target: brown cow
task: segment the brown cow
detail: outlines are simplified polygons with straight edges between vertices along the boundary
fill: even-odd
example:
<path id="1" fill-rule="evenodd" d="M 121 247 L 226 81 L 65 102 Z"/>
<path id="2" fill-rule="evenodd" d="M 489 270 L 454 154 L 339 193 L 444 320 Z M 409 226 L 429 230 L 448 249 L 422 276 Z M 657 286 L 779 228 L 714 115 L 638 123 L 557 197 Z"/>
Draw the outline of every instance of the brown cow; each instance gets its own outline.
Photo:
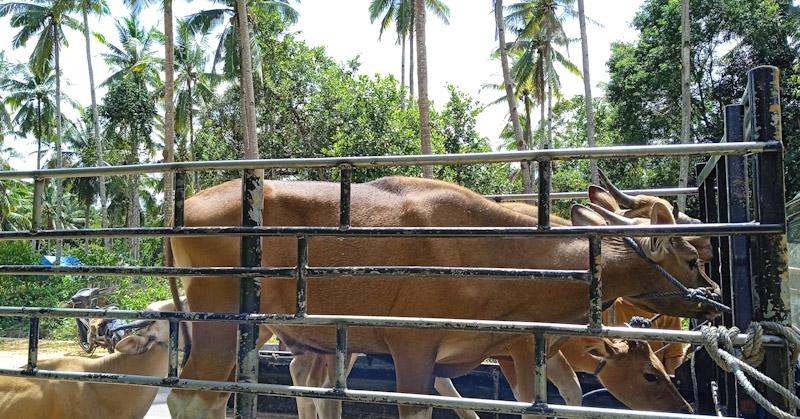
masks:
<path id="1" fill-rule="evenodd" d="M 467 278 L 391 278 L 362 277 L 343 279 L 310 279 L 308 307 L 311 313 L 570 322 L 587 315 L 587 288 L 585 284 L 540 281 L 514 281 L 514 293 L 510 293 L 508 281 Z M 313 237 L 309 239 L 310 264 L 320 266 L 379 265 L 462 266 L 558 269 L 587 269 L 588 242 L 583 238 L 417 238 Z M 465 188 L 433 180 L 393 177 L 351 186 L 353 226 L 472 226 L 529 227 L 537 225 L 534 219 L 491 202 Z M 518 335 L 395 328 L 351 328 L 348 341 L 351 352 L 390 353 L 397 368 L 398 391 L 426 394 L 432 390 L 434 370 L 444 376 L 458 376 L 472 369 L 492 353 L 499 353 L 525 337 Z M 319 182 L 265 182 L 265 225 L 334 226 L 338 222 L 339 184 Z M 606 300 L 649 292 L 673 291 L 673 286 L 617 239 L 608 238 L 603 241 L 603 293 Z M 193 330 L 194 347 L 182 377 L 226 380 L 235 365 L 235 325 L 203 324 Z M 187 199 L 185 220 L 187 226 L 239 225 L 241 221 L 241 182 L 231 180 Z M 647 237 L 637 239 L 649 256 L 691 288 L 714 286 L 696 268 L 697 251 L 679 237 Z M 173 237 L 171 246 L 177 266 L 239 266 L 239 240 L 234 237 Z M 189 302 L 195 310 L 229 312 L 238 310 L 238 281 L 227 278 L 188 279 L 184 283 Z M 307 351 L 329 353 L 335 349 L 335 333 L 332 327 L 273 326 L 272 330 L 296 353 Z M 173 391 L 168 402 L 175 418 L 200 418 L 219 413 L 215 393 Z M 262 311 L 274 313 L 294 313 L 295 280 L 291 279 L 263 279 Z M 293 266 L 296 262 L 296 245 L 291 237 L 264 237 L 263 266 Z M 533 400 L 532 349 L 514 355 L 521 400 Z M 715 311 L 695 303 L 668 300 L 658 308 L 661 313 L 702 317 L 716 315 Z M 586 207 L 575 206 L 572 218 L 578 225 L 603 225 L 607 221 Z M 649 214 L 654 223 L 675 223 L 667 206 L 656 203 Z M 430 408 L 400 406 L 402 417 L 429 417 Z"/>
<path id="2" fill-rule="evenodd" d="M 0 418 L 69 419 L 88 418 L 142 419 L 148 411 L 159 389 L 154 387 L 37 379 L 20 377 L 0 377 Z M 38 361 L 38 367 L 43 370 L 112 373 L 154 376 L 166 376 L 168 367 L 168 325 L 166 321 L 151 322 L 138 336 L 126 336 L 115 347 L 116 353 L 97 359 L 89 359 L 78 357 L 64 357 Z M 174 311 L 173 301 L 161 301 L 148 306 L 148 310 L 165 311 Z"/>

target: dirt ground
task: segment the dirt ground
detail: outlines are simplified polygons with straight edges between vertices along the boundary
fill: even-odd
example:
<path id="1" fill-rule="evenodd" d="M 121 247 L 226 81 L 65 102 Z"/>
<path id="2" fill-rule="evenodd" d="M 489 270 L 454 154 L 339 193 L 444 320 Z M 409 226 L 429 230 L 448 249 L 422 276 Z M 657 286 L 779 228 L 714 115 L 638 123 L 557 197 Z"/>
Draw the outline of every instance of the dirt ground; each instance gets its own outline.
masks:
<path id="1" fill-rule="evenodd" d="M 79 346 L 76 341 L 62 341 L 40 340 L 39 345 L 39 359 L 41 360 L 65 356 L 79 356 L 89 358 L 100 358 L 108 353 L 103 349 L 98 349 L 91 355 L 85 353 Z M 27 362 L 27 351 L 28 343 L 27 339 L 5 338 L 0 338 L 0 367 L 9 368 L 14 368 L 24 366 Z"/>

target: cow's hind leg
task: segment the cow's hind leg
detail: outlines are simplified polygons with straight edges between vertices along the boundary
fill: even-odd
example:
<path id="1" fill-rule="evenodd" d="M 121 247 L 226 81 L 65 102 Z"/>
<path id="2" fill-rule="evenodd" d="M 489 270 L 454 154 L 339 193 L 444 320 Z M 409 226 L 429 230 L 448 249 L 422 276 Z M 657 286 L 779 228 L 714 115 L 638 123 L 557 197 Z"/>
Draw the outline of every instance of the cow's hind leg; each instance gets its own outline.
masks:
<path id="1" fill-rule="evenodd" d="M 432 393 L 434 381 L 434 372 L 436 353 L 436 347 L 425 345 L 425 340 L 420 339 L 413 344 L 396 345 L 389 344 L 390 351 L 394 362 L 397 382 L 397 391 L 401 393 L 408 393 L 428 395 Z M 432 414 L 432 408 L 419 406 L 398 405 L 400 419 L 430 419 Z"/>
<path id="2" fill-rule="evenodd" d="M 461 397 L 460 393 L 456 389 L 451 379 L 440 377 L 435 378 L 434 386 L 435 390 L 442 396 L 457 397 Z M 454 411 L 460 419 L 479 419 L 479 417 L 475 411 L 463 409 L 454 409 Z"/>
<path id="3" fill-rule="evenodd" d="M 289 366 L 293 384 L 299 386 L 315 386 L 313 378 L 317 372 L 322 370 L 316 366 L 320 362 L 324 362 L 322 355 L 317 354 L 310 352 L 294 356 Z M 316 419 L 317 415 L 313 399 L 304 397 L 297 397 L 295 400 L 297 405 L 298 419 Z"/>
<path id="4" fill-rule="evenodd" d="M 192 326 L 192 351 L 181 374 L 181 378 L 225 381 L 232 375 L 236 360 L 236 336 L 237 324 L 231 323 L 195 322 Z M 185 290 L 192 311 L 237 312 L 239 283 L 228 278 L 205 278 L 186 282 Z M 229 393 L 181 390 L 175 388 L 168 397 L 168 406 L 173 419 L 220 419 L 225 417 L 225 408 Z"/>

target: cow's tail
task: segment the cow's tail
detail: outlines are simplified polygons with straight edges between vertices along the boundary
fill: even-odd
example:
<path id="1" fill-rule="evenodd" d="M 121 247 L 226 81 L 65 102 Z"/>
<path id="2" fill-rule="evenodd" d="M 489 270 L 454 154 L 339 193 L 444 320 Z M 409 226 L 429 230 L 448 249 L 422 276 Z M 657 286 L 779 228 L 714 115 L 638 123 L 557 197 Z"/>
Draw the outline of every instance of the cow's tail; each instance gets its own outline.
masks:
<path id="1" fill-rule="evenodd" d="M 183 304 L 178 288 L 177 278 L 171 275 L 168 279 L 172 298 L 176 311 L 181 312 L 185 312 L 186 310 Z M 184 355 L 182 363 L 183 367 L 188 359 L 191 352 L 191 348 L 192 344 L 187 322 L 181 322 L 180 332 L 183 336 L 184 342 Z M 174 259 L 171 246 L 171 241 L 169 237 L 166 237 L 164 243 L 165 261 L 164 266 L 169 267 L 174 267 Z"/>

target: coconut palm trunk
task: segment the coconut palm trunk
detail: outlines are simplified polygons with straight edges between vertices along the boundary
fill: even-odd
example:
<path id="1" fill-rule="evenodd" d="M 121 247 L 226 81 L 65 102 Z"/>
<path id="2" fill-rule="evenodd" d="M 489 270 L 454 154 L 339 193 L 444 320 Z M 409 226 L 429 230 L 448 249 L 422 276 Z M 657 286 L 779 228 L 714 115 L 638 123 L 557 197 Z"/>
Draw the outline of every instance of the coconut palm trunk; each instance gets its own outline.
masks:
<path id="1" fill-rule="evenodd" d="M 92 133 L 96 148 L 97 166 L 103 166 L 103 145 L 100 133 L 99 114 L 97 104 L 91 50 L 90 46 L 91 42 L 88 18 L 89 7 L 88 0 L 82 0 L 82 14 L 84 26 L 85 45 L 90 91 L 92 114 Z M 101 216 L 101 227 L 104 228 L 108 227 L 108 218 L 107 201 L 105 177 L 101 175 L 98 180 L 98 190 L 101 206 L 100 210 Z M 109 251 L 111 250 L 111 238 L 103 238 L 104 248 Z"/>
<path id="2" fill-rule="evenodd" d="M 552 135 L 553 131 L 552 126 L 552 116 L 553 118 L 552 109 L 552 84 L 548 84 L 547 99 L 547 139 L 543 148 L 545 149 L 549 149 L 553 147 L 553 140 Z"/>
<path id="3" fill-rule="evenodd" d="M 175 116 L 175 107 L 173 98 L 174 94 L 174 36 L 173 23 L 172 0 L 164 0 L 163 4 L 164 10 L 165 59 L 164 104 L 165 111 L 164 132 L 164 145 L 163 156 L 164 162 L 169 163 L 174 162 Z M 167 226 L 172 226 L 174 222 L 174 199 L 175 195 L 174 184 L 174 176 L 172 172 L 165 172 L 164 177 L 164 224 Z"/>
<path id="4" fill-rule="evenodd" d="M 401 45 L 401 70 L 400 74 L 401 78 L 401 88 L 405 87 L 405 77 L 406 47 L 406 36 L 404 35 L 402 36 Z"/>
<path id="5" fill-rule="evenodd" d="M 244 107 L 242 111 L 243 118 L 245 121 L 245 142 L 244 155 L 246 159 L 259 159 L 258 144 L 256 138 L 256 119 L 252 64 L 248 23 L 246 0 L 237 0 L 237 11 L 240 51 L 241 81 L 240 79 Z"/>
<path id="6" fill-rule="evenodd" d="M 56 167 L 61 168 L 63 164 L 62 157 L 62 135 L 61 94 L 60 63 L 60 43 L 59 32 L 55 26 L 52 26 L 54 63 L 55 70 L 56 86 L 55 106 L 56 112 Z M 56 186 L 56 212 L 55 216 L 56 224 L 56 228 L 63 229 L 63 184 L 61 179 L 54 179 Z M 56 244 L 56 255 L 55 265 L 59 265 L 62 254 L 63 246 L 63 240 L 59 239 Z"/>
<path id="7" fill-rule="evenodd" d="M 681 86 L 681 143 L 686 144 L 690 143 L 691 131 L 690 133 L 691 103 L 690 89 L 691 77 L 690 46 L 690 31 L 689 0 L 682 0 L 681 11 L 682 18 L 681 33 L 681 65 L 682 69 Z M 686 187 L 688 183 L 689 161 L 689 157 L 681 157 L 680 161 L 679 178 L 679 187 Z M 686 203 L 686 198 L 684 194 L 677 197 L 677 203 L 678 207 L 681 211 L 685 211 Z"/>
<path id="8" fill-rule="evenodd" d="M 411 25 L 408 36 L 409 38 L 409 77 L 409 96 L 410 100 L 413 100 L 414 94 L 414 65 L 415 61 L 414 56 L 414 46 L 415 42 L 414 33 L 414 25 Z M 412 0 L 412 4 L 416 1 Z M 414 6 L 412 5 L 412 11 Z"/>
<path id="9" fill-rule="evenodd" d="M 37 96 L 36 109 L 37 115 L 36 128 L 37 150 L 37 155 L 36 164 L 37 170 L 41 170 L 42 146 L 42 129 L 41 125 L 42 123 L 41 104 L 41 100 Z"/>
<path id="10" fill-rule="evenodd" d="M 511 75 L 505 36 L 505 26 L 503 14 L 503 4 L 502 0 L 495 0 L 494 8 L 501 62 L 505 92 L 517 149 L 521 151 L 525 149 L 525 141 L 517 109 L 517 101 L 514 91 L 514 87 Z M 533 193 L 531 178 L 530 164 L 526 161 L 521 161 L 521 174 L 523 182 L 523 193 Z"/>
<path id="11" fill-rule="evenodd" d="M 432 154 L 430 122 L 430 104 L 428 99 L 427 72 L 426 33 L 425 34 L 426 13 L 424 0 L 416 0 L 414 10 L 414 24 L 416 35 L 417 58 L 418 100 L 420 124 L 420 132 L 421 150 L 422 154 Z M 433 167 L 426 164 L 423 168 L 423 177 L 428 178 L 433 178 Z"/>
<path id="12" fill-rule="evenodd" d="M 585 95 L 586 128 L 587 134 L 587 144 L 590 148 L 595 146 L 595 126 L 594 121 L 589 62 L 588 47 L 588 41 L 586 27 L 584 0 L 578 0 L 578 15 L 581 37 L 582 61 L 583 78 Z M 591 180 L 593 184 L 599 184 L 597 160 L 591 158 L 590 163 L 590 168 Z"/>

